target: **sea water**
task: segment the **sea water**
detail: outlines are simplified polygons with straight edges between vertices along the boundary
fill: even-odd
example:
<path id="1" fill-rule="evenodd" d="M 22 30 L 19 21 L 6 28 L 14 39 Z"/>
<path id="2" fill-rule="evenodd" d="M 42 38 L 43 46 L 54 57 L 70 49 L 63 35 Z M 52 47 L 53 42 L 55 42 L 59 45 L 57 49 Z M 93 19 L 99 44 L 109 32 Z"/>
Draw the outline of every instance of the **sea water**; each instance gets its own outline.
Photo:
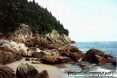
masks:
<path id="1" fill-rule="evenodd" d="M 105 52 L 106 53 L 111 55 L 116 58 L 117 58 L 117 42 L 115 41 L 111 42 L 77 42 L 73 44 L 70 44 L 76 46 L 82 51 L 85 53 L 90 49 L 93 48 L 98 49 Z M 103 76 L 98 77 L 98 76 L 93 77 L 93 76 L 88 77 L 84 76 L 85 77 L 81 76 L 76 76 L 78 77 L 74 76 L 68 76 L 67 74 L 62 78 L 117 78 L 117 72 L 116 67 L 115 67 L 111 65 L 107 64 L 108 65 L 100 66 L 93 66 L 93 69 L 88 72 L 94 72 L 101 73 L 103 75 L 103 73 L 107 73 L 108 76 Z M 78 69 L 77 71 L 79 72 L 82 71 L 77 68 L 80 68 L 76 66 L 75 69 Z M 72 65 L 68 67 L 72 69 L 73 68 L 74 68 L 74 65 Z M 97 73 L 96 75 L 98 75 Z"/>
<path id="2" fill-rule="evenodd" d="M 117 41 L 112 41 L 108 42 L 76 42 L 75 44 L 71 44 L 78 47 L 81 51 L 85 52 L 92 48 L 98 49 L 103 51 L 108 54 L 112 55 L 113 57 L 117 57 Z"/>

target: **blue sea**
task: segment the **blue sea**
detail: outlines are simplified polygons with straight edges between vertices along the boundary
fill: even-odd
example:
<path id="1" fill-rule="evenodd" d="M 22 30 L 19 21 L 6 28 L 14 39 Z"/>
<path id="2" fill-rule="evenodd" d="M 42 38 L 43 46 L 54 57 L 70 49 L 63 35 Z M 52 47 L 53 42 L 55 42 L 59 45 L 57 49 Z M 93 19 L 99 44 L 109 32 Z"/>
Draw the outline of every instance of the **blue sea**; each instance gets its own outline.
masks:
<path id="1" fill-rule="evenodd" d="M 84 76 L 68 76 L 67 74 L 62 77 L 65 78 L 117 78 L 117 68 L 110 64 L 103 65 L 101 66 L 96 66 L 91 64 L 87 65 L 86 63 L 86 67 L 89 67 L 90 68 L 89 73 L 89 74 L 85 74 L 84 72 Z M 82 51 L 85 53 L 86 52 L 90 49 L 93 48 L 101 50 L 108 54 L 112 55 L 112 56 L 117 58 L 117 42 L 116 41 L 114 42 L 77 42 L 73 44 L 70 44 L 76 46 Z M 81 72 L 83 75 L 82 71 L 79 66 L 71 65 L 66 65 L 68 66 L 64 66 L 68 69 L 73 70 L 79 72 Z M 105 73 L 103 72 L 108 73 L 112 73 L 110 74 L 106 74 L 108 75 L 101 76 L 101 73 Z M 93 76 L 90 76 L 89 77 L 90 72 L 94 72 L 96 73 L 91 75 Z M 97 76 L 100 75 L 100 77 Z M 78 73 L 77 75 L 79 75 Z M 88 77 L 85 77 L 86 76 Z"/>
<path id="2" fill-rule="evenodd" d="M 85 52 L 92 48 L 98 49 L 103 51 L 115 57 L 117 57 L 117 41 L 112 41 L 114 42 L 76 42 L 75 44 L 71 44 L 78 47 L 81 51 Z"/>

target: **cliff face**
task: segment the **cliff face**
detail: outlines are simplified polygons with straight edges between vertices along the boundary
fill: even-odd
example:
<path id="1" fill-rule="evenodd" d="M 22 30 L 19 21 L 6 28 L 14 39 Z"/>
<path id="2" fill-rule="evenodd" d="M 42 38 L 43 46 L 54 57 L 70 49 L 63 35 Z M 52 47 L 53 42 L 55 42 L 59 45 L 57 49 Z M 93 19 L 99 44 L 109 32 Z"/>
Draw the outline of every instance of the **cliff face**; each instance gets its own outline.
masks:
<path id="1" fill-rule="evenodd" d="M 70 43 L 73 41 L 69 38 L 70 37 L 64 34 L 59 34 L 57 30 L 51 30 L 53 31 L 49 33 L 44 35 L 39 35 L 39 33 L 37 37 L 36 35 L 38 41 L 40 41 L 52 43 L 58 43 L 62 44 L 66 43 Z M 25 42 L 30 41 L 30 40 L 35 38 L 34 34 L 32 33 L 31 29 L 28 25 L 24 24 L 21 24 L 18 29 L 14 32 L 12 36 L 15 36 L 11 38 L 13 39 L 11 40 L 14 40 L 18 42 Z"/>
<path id="2" fill-rule="evenodd" d="M 52 32 L 45 35 L 47 37 L 51 40 L 52 40 L 53 43 L 71 43 L 73 41 L 69 38 L 70 37 L 64 34 L 59 34 L 57 30 L 52 30 Z"/>

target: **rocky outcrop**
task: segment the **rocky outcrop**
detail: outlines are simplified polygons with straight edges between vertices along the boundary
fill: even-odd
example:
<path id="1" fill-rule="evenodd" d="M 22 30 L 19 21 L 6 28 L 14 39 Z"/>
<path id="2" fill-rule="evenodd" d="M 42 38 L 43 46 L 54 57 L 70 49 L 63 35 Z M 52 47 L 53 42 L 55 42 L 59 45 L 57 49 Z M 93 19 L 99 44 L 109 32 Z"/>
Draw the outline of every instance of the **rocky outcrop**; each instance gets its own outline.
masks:
<path id="1" fill-rule="evenodd" d="M 16 73 L 17 78 L 49 78 L 48 72 L 45 70 L 40 73 L 38 73 L 38 72 L 33 66 L 26 63 L 27 64 L 22 64 L 24 63 L 20 64 L 17 68 Z"/>
<path id="2" fill-rule="evenodd" d="M 0 65 L 0 78 L 14 78 L 15 74 L 14 76 L 14 71 L 10 68 L 6 66 Z"/>
<path id="3" fill-rule="evenodd" d="M 102 51 L 95 49 L 90 49 L 90 51 L 89 49 L 83 57 L 82 60 L 85 61 L 92 63 L 98 64 L 101 65 L 106 64 L 111 62 L 110 58 L 111 60 L 112 58 L 113 57 L 107 54 Z"/>
<path id="4" fill-rule="evenodd" d="M 59 56 L 61 57 L 53 56 L 48 56 L 50 55 L 44 57 L 40 60 L 44 63 L 47 64 L 54 64 L 67 63 L 71 61 L 71 59 L 67 57 Z"/>
<path id="5" fill-rule="evenodd" d="M 52 32 L 45 35 L 45 38 L 46 36 L 48 40 L 52 41 L 52 43 L 71 43 L 72 41 L 67 35 L 63 34 L 59 34 L 58 31 L 54 30 L 52 30 Z"/>
<path id="6" fill-rule="evenodd" d="M 62 46 L 58 48 L 58 50 L 60 53 L 60 55 L 69 57 L 70 58 L 74 60 L 75 61 L 77 61 L 85 54 L 77 48 L 78 47 L 67 45 L 69 46 Z"/>
<path id="7" fill-rule="evenodd" d="M 11 35 L 11 39 L 15 40 L 15 41 L 24 43 L 25 42 L 32 39 L 33 34 L 31 29 L 28 25 L 24 24 L 20 24 L 19 28 L 12 34 Z"/>

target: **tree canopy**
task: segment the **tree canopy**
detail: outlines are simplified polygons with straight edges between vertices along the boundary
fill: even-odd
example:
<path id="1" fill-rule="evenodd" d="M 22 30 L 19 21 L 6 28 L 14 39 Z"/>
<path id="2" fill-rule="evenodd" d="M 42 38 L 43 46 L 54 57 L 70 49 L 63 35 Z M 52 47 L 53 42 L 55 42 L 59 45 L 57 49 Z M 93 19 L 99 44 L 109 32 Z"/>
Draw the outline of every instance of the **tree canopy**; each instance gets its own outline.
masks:
<path id="1" fill-rule="evenodd" d="M 62 24 L 51 14 L 52 13 L 48 11 L 47 8 L 44 8 L 39 5 L 33 0 L 34 1 L 22 0 L 0 0 L 0 32 L 7 34 L 10 33 L 14 32 L 18 27 L 20 23 L 28 24 L 31 28 L 33 32 L 33 33 L 44 34 L 51 32 L 53 29 L 57 30 L 60 34 L 64 34 L 68 35 L 68 30 L 64 28 Z"/>

